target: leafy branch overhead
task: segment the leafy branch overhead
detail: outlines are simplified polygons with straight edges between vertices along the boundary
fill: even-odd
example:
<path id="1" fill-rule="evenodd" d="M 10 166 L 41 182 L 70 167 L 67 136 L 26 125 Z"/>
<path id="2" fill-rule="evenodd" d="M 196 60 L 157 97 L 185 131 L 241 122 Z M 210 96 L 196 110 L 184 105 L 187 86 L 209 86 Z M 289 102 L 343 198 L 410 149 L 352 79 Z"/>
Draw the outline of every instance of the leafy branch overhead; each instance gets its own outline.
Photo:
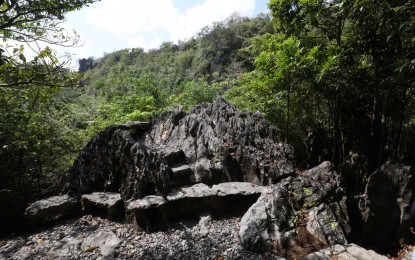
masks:
<path id="1" fill-rule="evenodd" d="M 59 25 L 66 20 L 64 15 L 71 11 L 78 10 L 84 6 L 95 2 L 98 0 L 72 0 L 68 1 L 52 0 L 0 0 L 0 38 L 1 42 L 0 47 L 0 87 L 22 88 L 34 85 L 53 86 L 53 87 L 72 86 L 79 84 L 78 80 L 75 76 L 70 74 L 66 68 L 69 61 L 59 61 L 55 53 L 48 45 L 72 46 L 79 43 L 79 36 L 74 32 L 68 32 Z M 31 59 L 29 62 L 28 51 Z"/>
<path id="2" fill-rule="evenodd" d="M 0 183 L 14 183 L 13 187 L 22 190 L 26 187 L 25 183 L 40 188 L 42 176 L 55 172 L 59 172 L 61 167 L 67 162 L 71 162 L 71 149 L 75 149 L 81 137 L 76 133 L 69 131 L 69 127 L 65 124 L 68 111 L 62 108 L 62 103 L 57 101 L 56 97 L 63 87 L 76 86 L 83 83 L 82 78 L 68 69 L 69 58 L 60 60 L 50 45 L 69 46 L 76 45 L 80 37 L 74 32 L 68 32 L 60 26 L 65 20 L 65 14 L 96 2 L 96 0 L 0 0 L 0 161 L 4 162 L 0 168 Z M 27 192 L 31 195 L 30 187 Z"/>
<path id="3" fill-rule="evenodd" d="M 368 163 L 369 172 L 373 171 L 388 158 L 404 160 L 413 147 L 408 144 L 413 126 L 414 106 L 412 97 L 415 89 L 415 50 L 414 46 L 415 32 L 415 8 L 414 1 L 383 1 L 361 0 L 357 1 L 335 0 L 270 0 L 269 5 L 276 33 L 266 34 L 255 41 L 253 49 L 257 55 L 255 60 L 256 70 L 251 76 L 249 91 L 265 94 L 259 106 L 257 100 L 239 101 L 240 97 L 235 98 L 244 106 L 261 107 L 278 126 L 285 126 L 285 138 L 299 150 L 310 151 L 307 155 L 315 164 L 322 160 L 330 160 L 337 166 L 346 165 L 353 154 Z"/>

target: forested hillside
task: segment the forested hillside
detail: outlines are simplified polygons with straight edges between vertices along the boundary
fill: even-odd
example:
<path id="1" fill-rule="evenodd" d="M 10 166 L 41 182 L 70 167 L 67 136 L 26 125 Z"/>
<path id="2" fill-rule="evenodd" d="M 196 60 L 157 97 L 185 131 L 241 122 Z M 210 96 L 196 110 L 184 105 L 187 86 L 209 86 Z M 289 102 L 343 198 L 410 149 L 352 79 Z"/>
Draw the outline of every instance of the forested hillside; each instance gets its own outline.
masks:
<path id="1" fill-rule="evenodd" d="M 180 105 L 186 108 L 202 102 L 210 102 L 241 82 L 244 73 L 254 70 L 254 56 L 251 50 L 252 38 L 274 32 L 270 16 L 262 15 L 255 18 L 249 18 L 233 15 L 224 21 L 215 23 L 204 28 L 194 37 L 176 44 L 168 42 L 164 43 L 157 49 L 145 51 L 141 48 L 127 49 L 106 54 L 102 57 L 96 58 L 90 57 L 79 60 L 79 72 L 82 76 L 81 87 L 35 86 L 20 88 L 1 88 L 0 160 L 4 162 L 0 166 L 0 188 L 9 188 L 33 195 L 43 196 L 57 188 L 60 178 L 65 175 L 80 151 L 95 134 L 109 125 L 137 120 L 148 121 L 153 117 L 171 106 Z"/>
<path id="2" fill-rule="evenodd" d="M 87 115 L 93 127 L 101 128 L 105 125 L 133 120 L 147 120 L 154 114 L 174 105 L 181 105 L 187 108 L 199 103 L 212 101 L 217 95 L 221 95 L 239 83 L 244 73 L 254 70 L 254 57 L 250 49 L 253 37 L 273 32 L 273 27 L 269 16 L 264 15 L 251 19 L 233 15 L 226 20 L 206 27 L 195 37 L 177 44 L 167 42 L 162 44 L 159 49 L 145 51 L 140 48 L 122 50 L 108 54 L 99 59 L 89 58 L 80 60 L 80 69 L 89 80 L 88 84 L 81 89 L 67 91 L 67 93 L 80 95 L 90 101 L 100 103 Z"/>
<path id="3" fill-rule="evenodd" d="M 164 42 L 159 49 L 145 51 L 140 48 L 121 50 L 98 57 L 86 57 L 80 60 L 79 73 L 83 74 L 85 81 L 81 87 L 61 88 L 57 86 L 2 87 L 0 98 L 0 187 L 24 190 L 28 187 L 38 189 L 40 196 L 55 186 L 61 176 L 65 174 L 82 147 L 99 131 L 110 125 L 135 120 L 146 121 L 171 106 L 180 105 L 186 108 L 202 102 L 209 102 L 222 95 L 240 108 L 263 112 L 270 122 L 279 129 L 278 137 L 296 148 L 298 167 L 303 169 L 318 165 L 322 160 L 330 160 L 343 175 L 351 173 L 351 178 L 343 178 L 352 184 L 356 178 L 361 180 L 390 158 L 413 166 L 415 156 L 415 16 L 415 1 L 360 1 L 270 0 L 271 17 L 263 14 L 253 19 L 234 15 L 223 21 L 207 26 L 196 37 L 177 43 Z"/>

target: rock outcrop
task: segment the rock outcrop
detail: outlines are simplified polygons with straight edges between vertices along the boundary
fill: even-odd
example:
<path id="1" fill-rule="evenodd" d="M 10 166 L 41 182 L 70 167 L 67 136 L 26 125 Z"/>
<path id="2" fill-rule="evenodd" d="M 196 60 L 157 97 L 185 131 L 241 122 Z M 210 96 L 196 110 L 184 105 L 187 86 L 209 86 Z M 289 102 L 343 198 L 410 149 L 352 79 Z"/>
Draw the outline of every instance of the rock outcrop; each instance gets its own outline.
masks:
<path id="1" fill-rule="evenodd" d="M 256 203 L 249 209 L 242 219 L 239 233 L 242 245 L 248 249 L 259 252 L 265 252 L 273 247 L 285 250 L 296 245 L 290 241 L 297 237 L 301 237 L 304 232 L 318 240 L 324 245 L 333 245 L 337 243 L 346 244 L 350 228 L 348 224 L 347 209 L 345 202 L 346 198 L 343 190 L 339 187 L 340 175 L 333 170 L 333 164 L 324 161 L 321 165 L 307 171 L 300 173 L 295 177 L 285 179 L 278 184 L 269 186 L 267 191 L 263 193 Z"/>
<path id="2" fill-rule="evenodd" d="M 313 214 L 312 212 L 316 213 L 315 217 L 320 221 L 324 222 L 337 223 L 339 228 L 342 230 L 343 236 L 347 237 L 351 232 L 350 220 L 348 215 L 349 210 L 347 206 L 347 195 L 341 186 L 341 175 L 335 171 L 332 163 L 326 161 L 313 168 L 300 173 L 295 178 L 284 180 L 291 196 L 292 205 L 296 212 L 300 212 L 303 214 Z M 327 233 L 326 233 L 327 236 L 333 236 Z M 326 221 L 322 220 L 326 217 Z"/>
<path id="3" fill-rule="evenodd" d="M 330 162 L 324 162 L 314 168 L 304 171 L 297 171 L 294 165 L 292 146 L 275 141 L 276 130 L 267 123 L 260 113 L 241 112 L 225 100 L 220 98 L 215 103 L 198 105 L 186 113 L 179 107 L 163 113 L 151 123 L 133 122 L 109 127 L 94 138 L 81 153 L 70 172 L 64 191 L 67 195 L 53 197 L 33 203 L 26 209 L 25 218 L 31 225 L 77 212 L 82 204 L 83 214 L 90 214 L 111 220 L 126 218 L 142 236 L 133 240 L 142 246 L 140 239 L 159 236 L 152 231 L 170 230 L 166 233 L 181 241 L 174 241 L 163 253 L 164 257 L 184 256 L 191 251 L 194 256 L 200 256 L 191 248 L 193 241 L 204 241 L 198 250 L 208 248 L 212 234 L 223 230 L 223 235 L 239 244 L 228 244 L 224 256 L 252 255 L 283 256 L 288 258 L 309 255 L 304 259 L 383 259 L 377 253 L 349 243 L 351 237 L 373 248 L 393 248 L 407 231 L 408 210 L 414 197 L 415 186 L 412 168 L 389 162 L 370 175 L 363 195 L 347 194 L 342 187 L 344 181 Z M 129 240 L 120 237 L 124 228 L 92 233 L 86 232 L 94 220 L 86 225 L 82 243 L 75 234 L 65 238 L 59 237 L 60 242 L 52 249 L 35 246 L 40 253 L 49 257 L 69 257 L 72 251 L 83 257 L 90 252 L 105 257 L 129 256 L 118 250 L 119 246 L 129 245 Z M 230 217 L 233 226 L 225 231 L 226 221 L 220 224 L 218 228 L 212 229 L 212 223 L 223 217 Z M 12 200 L 14 195 L 1 191 L 0 196 L 0 209 Z M 12 255 L 24 254 L 30 259 L 33 255 L 32 248 L 26 246 Z M 200 218 L 199 224 L 190 229 L 182 223 L 194 223 Z M 176 234 L 178 225 L 191 235 Z M 131 256 L 147 256 L 145 250 L 136 254 L 132 251 Z M 239 226 L 233 216 L 243 216 Z M 22 216 L 22 210 L 16 206 L 16 216 Z M 150 256 L 157 257 L 156 249 Z M 94 219 L 87 215 L 84 219 Z M 217 240 L 218 245 L 224 242 Z"/>
<path id="4" fill-rule="evenodd" d="M 78 198 L 84 194 L 99 191 L 120 192 L 123 200 L 139 199 L 149 195 L 166 196 L 171 189 L 201 183 L 212 185 L 224 182 L 249 182 L 259 185 L 273 184 L 295 172 L 292 147 L 275 141 L 275 129 L 269 125 L 261 114 L 257 113 L 242 112 L 224 99 L 219 98 L 214 104 L 204 103 L 192 108 L 188 114 L 180 108 L 173 109 L 156 118 L 152 123 L 132 122 L 107 128 L 88 144 L 74 164 L 65 191 Z"/>
<path id="5" fill-rule="evenodd" d="M 368 250 L 357 245 L 352 243 L 352 244 L 345 246 L 342 244 L 337 244 L 328 248 L 325 248 L 317 252 L 312 253 L 302 258 L 302 260 L 330 260 L 334 259 L 343 260 L 388 260 L 389 258 L 385 256 L 381 255 L 377 253 L 372 250 Z"/>
<path id="6" fill-rule="evenodd" d="M 268 191 L 263 194 L 254 205 L 251 206 L 241 220 L 240 229 L 239 233 L 242 245 L 247 249 L 258 252 L 263 252 L 271 249 L 273 242 L 282 243 L 293 233 L 288 231 L 294 231 L 294 224 L 291 219 L 295 216 L 294 210 L 289 202 L 289 197 L 287 189 L 281 185 L 274 185 L 269 187 Z"/>
<path id="7" fill-rule="evenodd" d="M 81 197 L 81 202 L 83 214 L 89 214 L 98 216 L 107 219 L 111 220 L 115 220 L 122 219 L 124 215 L 124 204 L 119 193 L 113 193 L 95 192 L 91 194 L 86 194 Z"/>
<path id="8" fill-rule="evenodd" d="M 175 222 L 185 219 L 196 219 L 203 214 L 208 214 L 216 218 L 227 216 L 227 217 L 243 215 L 246 211 L 258 198 L 264 190 L 264 187 L 259 186 L 249 183 L 233 182 L 223 183 L 210 187 L 205 184 L 201 183 L 188 187 L 183 187 L 179 189 L 170 191 L 166 197 L 150 195 L 140 199 L 132 200 L 127 203 L 127 219 L 137 227 L 148 232 L 152 232 L 160 230 L 165 230 Z"/>
<path id="9" fill-rule="evenodd" d="M 315 207 L 309 211 L 307 218 L 307 222 L 306 227 L 308 232 L 318 239 L 324 244 L 329 245 L 338 244 L 345 245 L 347 244 L 347 240 L 341 226 L 339 225 L 338 220 L 332 210 L 327 204 L 324 203 L 317 207 Z"/>
<path id="10" fill-rule="evenodd" d="M 395 163 L 389 161 L 384 164 L 375 172 L 369 177 L 364 194 L 359 198 L 358 203 L 360 217 L 353 215 L 354 218 L 360 218 L 360 227 L 357 226 L 361 232 L 362 239 L 369 245 L 384 249 L 390 249 L 399 247 L 398 242 L 407 239 L 409 227 L 408 222 L 411 204 L 415 197 L 415 185 L 414 172 L 412 168 L 401 164 Z"/>
<path id="11" fill-rule="evenodd" d="M 46 199 L 40 200 L 30 204 L 26 209 L 24 215 L 27 223 L 31 226 L 36 226 L 50 220 L 57 219 L 62 217 L 73 216 L 80 212 L 79 203 L 77 200 L 67 195 L 63 195 L 59 196 L 54 196 Z"/>

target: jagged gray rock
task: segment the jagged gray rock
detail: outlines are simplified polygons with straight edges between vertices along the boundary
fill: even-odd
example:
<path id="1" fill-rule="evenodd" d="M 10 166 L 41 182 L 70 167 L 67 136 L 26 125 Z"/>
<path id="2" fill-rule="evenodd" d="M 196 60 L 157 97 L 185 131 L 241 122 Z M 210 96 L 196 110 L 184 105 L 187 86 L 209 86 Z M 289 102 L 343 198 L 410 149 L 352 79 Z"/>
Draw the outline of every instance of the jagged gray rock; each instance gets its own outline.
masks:
<path id="1" fill-rule="evenodd" d="M 343 232 L 346 237 L 350 234 L 351 230 L 349 220 L 348 209 L 346 203 L 347 198 L 345 193 L 341 186 L 341 176 L 335 171 L 332 163 L 326 161 L 313 168 L 300 173 L 296 177 L 282 181 L 287 185 L 290 194 L 293 208 L 297 211 L 311 211 L 322 204 L 326 204 L 324 207 L 334 215 L 332 216 Z"/>
<path id="2" fill-rule="evenodd" d="M 309 219 L 307 225 L 309 233 L 326 245 L 337 243 L 347 244 L 346 236 L 350 230 L 347 214 L 346 199 L 344 192 L 340 187 L 340 175 L 333 170 L 333 165 L 329 162 L 325 162 L 314 168 L 300 173 L 296 176 L 284 179 L 279 184 L 268 187 L 267 192 L 263 193 L 256 203 L 248 210 L 241 220 L 240 237 L 242 245 L 247 249 L 262 252 L 270 249 L 272 245 L 279 247 L 283 250 L 292 246 L 289 240 L 295 237 L 299 231 L 304 232 L 299 227 L 297 222 L 303 219 Z"/>
<path id="3" fill-rule="evenodd" d="M 253 204 L 241 219 L 239 235 L 240 236 L 241 244 L 248 249 L 257 252 L 263 252 L 270 249 L 274 241 L 278 241 L 278 243 L 283 244 L 285 239 L 290 236 L 290 232 L 286 232 L 294 229 L 294 224 L 292 220 L 295 215 L 294 211 L 289 202 L 289 196 L 288 191 L 283 185 L 272 185 L 261 196 L 255 204 Z"/>
<path id="4" fill-rule="evenodd" d="M 69 258 L 73 256 L 73 252 L 78 248 L 82 241 L 73 237 L 66 237 L 58 241 L 56 241 L 53 245 L 53 246 L 49 251 L 47 255 L 49 259 L 55 258 L 60 259 L 65 258 Z M 33 257 L 32 255 L 31 258 Z"/>
<path id="5" fill-rule="evenodd" d="M 342 229 L 337 220 L 335 216 L 329 206 L 323 203 L 309 211 L 308 216 L 306 227 L 309 232 L 322 242 L 327 245 L 339 244 L 343 245 L 347 244 L 347 240 Z"/>
<path id="6" fill-rule="evenodd" d="M 381 255 L 377 253 L 372 250 L 368 250 L 357 245 L 352 243 L 352 244 L 346 246 L 339 245 L 335 245 L 331 247 L 323 249 L 318 252 L 312 253 L 302 258 L 302 260 L 329 260 L 333 259 L 342 260 L 385 260 L 389 259 L 388 257 Z"/>
<path id="7" fill-rule="evenodd" d="M 31 226 L 35 225 L 40 224 L 51 219 L 55 219 L 60 217 L 71 216 L 75 215 L 80 211 L 79 204 L 77 200 L 67 195 L 62 195 L 58 196 L 55 196 L 45 199 L 37 201 L 29 205 L 26 209 L 24 214 L 26 220 Z"/>
<path id="8" fill-rule="evenodd" d="M 315 168 L 297 173 L 293 161 L 292 147 L 275 141 L 275 129 L 268 125 L 260 113 L 242 113 L 225 100 L 219 99 L 213 104 L 202 104 L 193 108 L 187 114 L 180 108 L 175 108 L 157 117 L 152 123 L 132 122 L 109 127 L 92 140 L 83 151 L 73 167 L 64 191 L 75 198 L 64 197 L 73 204 L 81 197 L 85 212 L 96 213 L 100 207 L 107 218 L 112 219 L 117 215 L 110 207 L 119 205 L 120 197 L 125 201 L 128 219 L 142 229 L 149 231 L 161 230 L 185 218 L 197 218 L 201 215 L 216 217 L 237 212 L 241 214 L 261 196 L 242 218 L 239 235 L 242 246 L 260 253 L 279 246 L 289 246 L 297 232 L 306 230 L 305 234 L 312 236 L 324 244 L 339 243 L 336 253 L 323 251 L 315 252 L 310 259 L 323 259 L 334 254 L 339 259 L 371 259 L 377 255 L 353 245 L 348 246 L 346 238 L 350 233 L 348 205 L 357 206 L 349 201 L 347 207 L 345 193 L 341 187 L 341 179 L 330 162 L 324 162 Z M 363 224 L 363 237 L 382 245 L 390 241 L 396 241 L 396 226 L 390 225 L 388 221 L 404 223 L 407 217 L 405 210 L 409 207 L 414 187 L 413 174 L 409 167 L 388 162 L 369 178 L 364 196 L 358 198 L 359 203 L 357 208 Z M 42 206 L 42 202 L 36 202 L 27 209 L 26 217 L 43 220 L 74 212 L 69 205 L 57 210 L 51 197 L 51 206 Z M 62 257 L 79 249 L 79 244 L 73 237 L 64 239 L 49 253 L 49 257 Z M 202 221 L 192 232 L 198 230 L 197 239 L 211 236 L 210 221 Z M 181 248 L 185 255 L 190 249 L 189 241 L 180 234 L 174 238 L 181 238 L 170 250 Z M 115 200 L 97 202 L 96 196 L 102 197 L 103 192 L 121 192 Z M 244 248 L 236 245 L 229 249 L 228 256 L 237 255 Z M 95 247 L 104 242 L 84 242 L 83 246 Z M 23 247 L 22 254 L 31 257 L 31 248 Z M 270 185 L 266 190 L 259 185 Z M 111 256 L 111 250 L 104 255 Z M 163 255 L 177 255 L 169 252 Z M 96 235 L 91 240 L 97 241 Z M 142 239 L 140 234 L 136 240 Z"/>
<path id="9" fill-rule="evenodd" d="M 313 168 L 300 173 L 299 176 L 287 181 L 289 184 L 288 188 L 293 195 L 295 207 L 310 208 L 323 202 L 333 201 L 337 201 L 344 196 L 344 192 L 341 187 L 341 177 L 334 169 L 334 165 L 330 162 L 326 161 Z"/>
<path id="10" fill-rule="evenodd" d="M 171 189 L 198 183 L 210 185 L 226 182 L 245 181 L 262 185 L 275 183 L 295 172 L 292 147 L 275 141 L 275 129 L 269 125 L 261 114 L 257 113 L 242 112 L 220 97 L 214 104 L 205 103 L 192 108 L 187 115 L 181 108 L 175 108 L 157 117 L 151 124 L 137 122 L 110 127 L 93 139 L 81 153 L 70 173 L 68 185 L 63 189 L 76 197 L 96 191 L 120 192 L 124 201 L 142 198 L 148 195 L 167 195 Z"/>
<path id="11" fill-rule="evenodd" d="M 86 194 L 81 197 L 81 202 L 83 214 L 90 214 L 102 217 L 111 220 L 116 220 L 121 218 L 124 214 L 124 204 L 119 193 L 95 192 L 91 194 Z"/>
<path id="12" fill-rule="evenodd" d="M 142 156 L 136 159 L 131 148 L 136 143 L 136 139 L 142 138 L 146 131 L 150 129 L 151 124 L 146 122 L 130 122 L 124 124 L 111 126 L 93 138 L 81 152 L 80 155 L 75 162 L 70 174 L 67 179 L 63 188 L 65 192 L 69 193 L 71 196 L 79 198 L 84 194 L 88 194 L 94 192 L 115 192 L 120 193 L 120 188 L 121 184 L 126 178 L 125 173 L 135 170 L 133 160 L 139 160 Z M 146 193 L 145 187 L 136 187 L 142 188 L 142 192 Z M 142 166 L 138 164 L 138 169 L 142 169 Z M 150 175 L 146 178 L 152 179 Z"/>
<path id="13" fill-rule="evenodd" d="M 81 245 L 81 249 L 85 251 L 94 250 L 96 249 L 94 248 L 99 248 L 101 255 L 105 257 L 109 257 L 113 256 L 115 249 L 121 242 L 121 241 L 113 232 L 109 231 L 101 231 L 99 232 L 91 235 L 84 240 Z"/>
<path id="14" fill-rule="evenodd" d="M 398 241 L 406 239 L 409 234 L 410 236 L 408 223 L 409 215 L 409 209 L 411 205 L 411 200 L 414 196 L 415 187 L 414 172 L 411 167 L 389 161 L 384 164 L 375 172 L 369 178 L 363 196 L 359 197 L 358 205 L 360 210 L 361 226 L 356 228 L 362 231 L 362 238 L 369 243 L 384 249 L 398 246 Z"/>
<path id="15" fill-rule="evenodd" d="M 209 212 L 214 218 L 225 216 L 241 216 L 258 198 L 265 188 L 251 183 L 232 182 L 213 185 L 211 188 L 205 184 L 200 183 L 187 187 L 183 187 L 169 192 L 166 197 L 150 195 L 141 199 L 131 200 L 127 203 L 127 218 L 130 222 L 134 223 L 136 227 L 144 230 L 150 232 L 167 229 L 173 223 L 183 219 L 195 219 L 204 213 Z"/>
<path id="16" fill-rule="evenodd" d="M 208 234 L 209 230 L 208 227 L 211 220 L 212 219 L 210 215 L 201 216 L 201 217 L 199 221 L 198 225 L 200 229 L 199 230 L 201 236 L 204 237 Z"/>

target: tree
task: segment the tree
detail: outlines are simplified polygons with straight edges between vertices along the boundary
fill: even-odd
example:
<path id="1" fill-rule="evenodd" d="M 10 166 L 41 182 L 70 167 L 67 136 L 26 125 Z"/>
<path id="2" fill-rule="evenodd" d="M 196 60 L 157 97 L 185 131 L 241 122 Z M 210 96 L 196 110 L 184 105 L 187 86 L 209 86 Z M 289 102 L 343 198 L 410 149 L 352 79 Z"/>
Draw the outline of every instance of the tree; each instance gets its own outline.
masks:
<path id="1" fill-rule="evenodd" d="M 75 33 L 71 34 L 59 26 L 65 19 L 64 15 L 68 12 L 79 9 L 98 0 L 70 0 L 66 1 L 54 0 L 0 0 L 0 39 L 3 43 L 0 46 L 0 87 L 18 88 L 36 85 L 49 86 L 72 86 L 78 83 L 73 74 L 69 74 L 65 67 L 67 61 L 60 62 L 48 44 L 67 46 L 76 44 L 79 39 Z M 29 48 L 32 52 L 33 58 L 30 62 L 26 56 L 25 48 Z"/>
<path id="2" fill-rule="evenodd" d="M 328 157 L 320 159 L 331 159 L 339 168 L 350 162 L 349 154 L 357 154 L 360 159 L 366 162 L 367 172 L 371 172 L 388 158 L 403 159 L 409 157 L 406 153 L 414 149 L 408 147 L 407 143 L 414 143 L 410 133 L 413 128 L 414 102 L 408 95 L 413 92 L 414 86 L 415 48 L 414 44 L 415 34 L 414 17 L 415 1 L 387 1 L 365 0 L 354 1 L 338 0 L 271 0 L 269 4 L 276 32 L 262 37 L 255 42 L 253 49 L 257 56 L 254 83 L 260 80 L 267 84 L 258 84 L 258 92 L 268 88 L 268 99 L 265 103 L 282 105 L 285 109 L 286 127 L 285 135 L 293 136 L 290 142 L 307 144 L 308 136 L 315 136 L 317 132 L 323 133 Z M 296 116 L 292 115 L 295 106 L 304 106 Z M 310 129 L 311 133 L 301 136 L 294 133 L 301 133 L 302 129 Z M 283 115 L 273 113 L 268 117 L 280 117 Z M 274 98 L 280 98 L 280 103 L 272 102 Z M 297 118 L 301 118 L 304 123 L 299 123 Z"/>
<path id="3" fill-rule="evenodd" d="M 94 0 L 70 0 L 66 1 L 52 0 L 0 0 L 0 57 L 0 159 L 2 163 L 0 167 L 0 189 L 5 188 L 18 190 L 29 194 L 32 200 L 39 193 L 43 192 L 41 179 L 48 179 L 48 188 L 52 185 L 51 180 L 63 171 L 71 161 L 73 153 L 71 149 L 78 146 L 82 137 L 76 135 L 77 131 L 68 131 L 68 123 L 60 110 L 65 106 L 55 99 L 62 87 L 73 86 L 80 84 L 80 78 L 66 68 L 67 61 L 59 61 L 49 44 L 66 46 L 75 45 L 78 39 L 76 34 L 67 32 L 59 26 L 65 19 L 64 15 L 68 12 L 79 9 L 84 6 L 96 1 Z"/>
<path id="4" fill-rule="evenodd" d="M 92 57 L 90 57 L 86 59 L 85 58 L 81 59 L 78 61 L 79 65 L 78 71 L 81 72 L 85 72 L 93 69 L 95 65 L 94 62 L 94 58 Z"/>

